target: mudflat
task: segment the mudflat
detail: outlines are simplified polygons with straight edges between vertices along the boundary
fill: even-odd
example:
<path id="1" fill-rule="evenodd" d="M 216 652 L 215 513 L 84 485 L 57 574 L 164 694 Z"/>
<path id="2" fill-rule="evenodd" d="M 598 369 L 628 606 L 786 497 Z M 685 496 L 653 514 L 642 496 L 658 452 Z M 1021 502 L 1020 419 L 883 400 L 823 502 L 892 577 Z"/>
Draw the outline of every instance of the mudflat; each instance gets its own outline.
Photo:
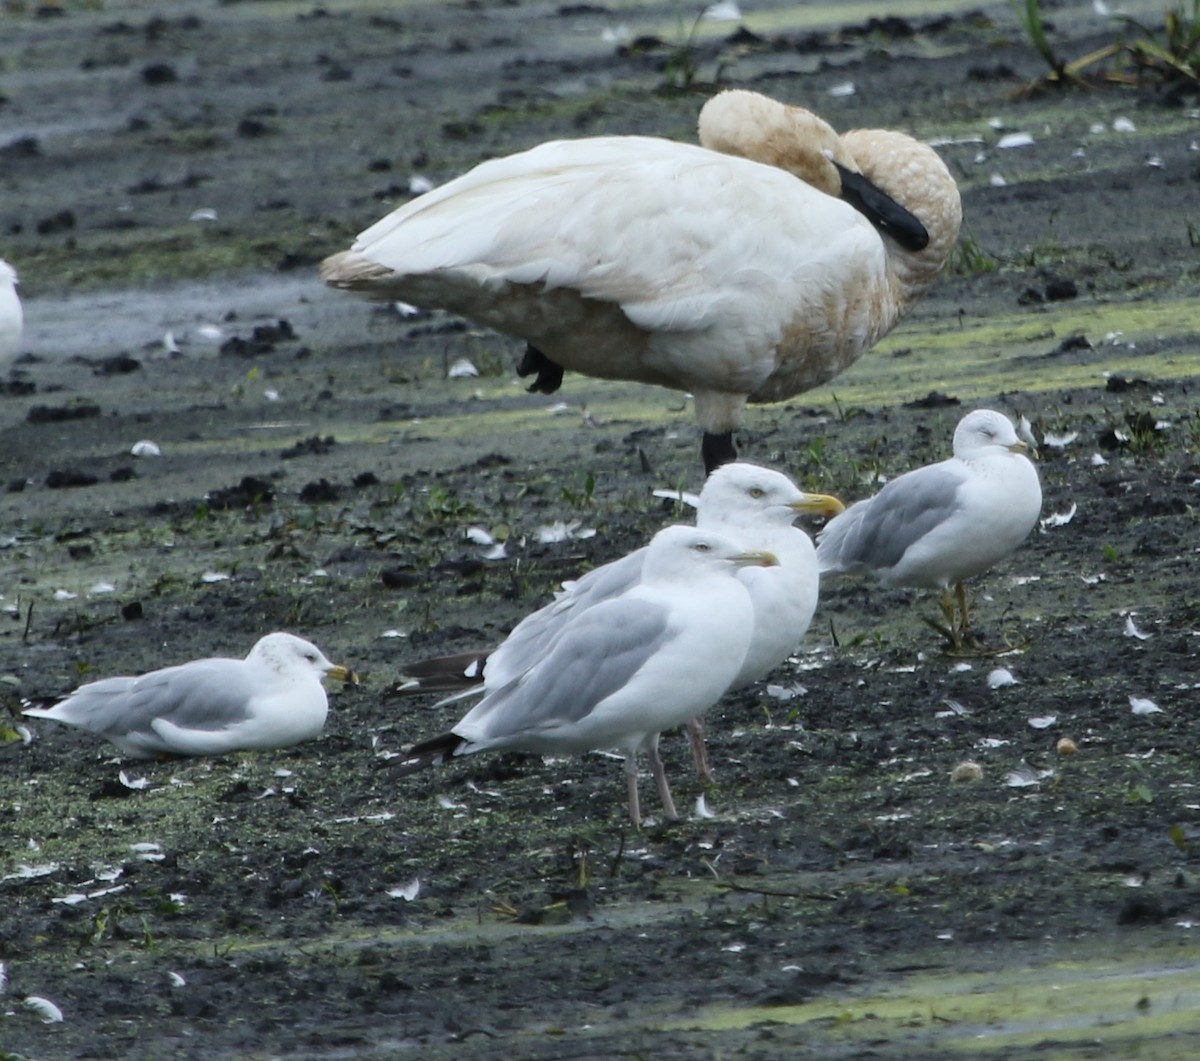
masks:
<path id="1" fill-rule="evenodd" d="M 719 23 L 667 4 L 273 2 L 8 6 L 0 16 L 0 254 L 21 272 L 26 351 L 0 389 L 0 671 L 7 712 L 0 720 L 0 1055 L 33 1058 L 641 1057 L 1191 1057 L 1200 1023 L 1200 811 L 1196 775 L 1200 310 L 1200 99 L 1162 84 L 1021 91 L 1047 70 L 1006 4 L 747 4 L 739 20 Z M 961 185 L 967 221 L 952 266 L 896 331 L 829 387 L 746 413 L 740 453 L 850 502 L 911 467 L 947 456 L 955 422 L 978 405 L 1028 418 L 1039 441 L 1044 519 L 1021 550 L 970 587 L 987 652 L 946 653 L 933 596 L 830 579 L 804 645 L 768 681 L 725 698 L 708 716 L 715 784 L 700 786 L 679 735 L 662 741 L 684 822 L 627 826 L 619 763 L 605 757 L 483 756 L 398 781 L 387 756 L 454 724 L 463 707 L 383 697 L 411 659 L 492 645 L 567 579 L 632 549 L 690 510 L 652 491 L 701 485 L 698 436 L 685 395 L 569 376 L 558 395 L 528 395 L 512 370 L 521 345 L 451 316 L 372 306 L 320 285 L 316 264 L 394 206 L 482 160 L 558 137 L 640 132 L 689 141 L 703 99 L 729 84 L 811 107 L 837 127 L 893 126 L 935 143 Z M 275 628 L 305 635 L 362 681 L 334 691 L 325 735 L 288 751 L 152 763 L 124 761 L 95 737 L 19 716 L 22 699 L 54 698 L 81 682 L 210 655 L 240 655 Z M 1117 31 L 1088 4 L 1048 11 L 1057 53 L 1075 59 L 1113 42 Z M 1127 5 L 1154 28 L 1162 5 Z"/>

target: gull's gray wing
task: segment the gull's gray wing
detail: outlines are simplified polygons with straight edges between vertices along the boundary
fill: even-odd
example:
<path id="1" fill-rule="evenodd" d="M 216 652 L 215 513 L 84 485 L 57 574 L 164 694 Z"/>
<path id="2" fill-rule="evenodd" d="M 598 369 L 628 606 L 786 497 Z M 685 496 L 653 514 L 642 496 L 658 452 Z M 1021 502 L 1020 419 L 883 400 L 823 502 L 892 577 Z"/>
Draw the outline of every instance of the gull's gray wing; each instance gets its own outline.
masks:
<path id="1" fill-rule="evenodd" d="M 613 561 L 594 569 L 573 582 L 549 604 L 523 619 L 500 646 L 488 655 L 485 671 L 485 683 L 489 689 L 501 688 L 528 670 L 544 656 L 552 639 L 570 622 L 585 611 L 603 602 L 617 598 L 639 583 L 645 552 L 644 547 Z"/>
<path id="2" fill-rule="evenodd" d="M 152 731 L 151 723 L 158 718 L 166 718 L 179 728 L 197 730 L 220 730 L 243 721 L 248 717 L 248 703 L 257 690 L 252 686 L 243 661 L 216 658 L 200 660 L 152 672 L 140 677 L 114 677 L 82 686 L 52 708 L 39 715 L 78 726 L 107 737 Z"/>
<path id="3" fill-rule="evenodd" d="M 620 598 L 595 604 L 570 622 L 552 642 L 537 666 L 487 696 L 460 723 L 473 742 L 485 739 L 519 744 L 520 734 L 542 732 L 581 721 L 601 702 L 626 685 L 667 640 L 669 611 L 665 606 L 636 598 Z"/>
<path id="4" fill-rule="evenodd" d="M 849 572 L 884 571 L 898 564 L 909 548 L 953 515 L 960 506 L 959 491 L 966 478 L 964 471 L 949 461 L 914 470 L 890 482 L 873 498 L 858 502 L 829 522 L 818 538 L 817 554 L 821 572 L 842 571 Z"/>

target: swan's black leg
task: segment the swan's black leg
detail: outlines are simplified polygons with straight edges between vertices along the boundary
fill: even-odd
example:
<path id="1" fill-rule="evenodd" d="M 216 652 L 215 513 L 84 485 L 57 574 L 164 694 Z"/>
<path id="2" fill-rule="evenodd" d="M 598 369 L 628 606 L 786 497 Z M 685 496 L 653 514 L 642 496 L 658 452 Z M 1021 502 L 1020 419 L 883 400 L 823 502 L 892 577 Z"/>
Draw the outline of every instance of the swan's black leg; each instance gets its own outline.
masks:
<path id="1" fill-rule="evenodd" d="M 723 464 L 731 463 L 737 460 L 737 452 L 734 445 L 732 431 L 717 434 L 705 432 L 702 440 L 701 453 L 707 475 Z"/>
<path id="2" fill-rule="evenodd" d="M 532 345 L 527 344 L 525 352 L 516 369 L 518 376 L 523 378 L 536 373 L 535 381 L 527 388 L 530 393 L 552 394 L 561 387 L 564 371 L 562 367 L 552 361 Z"/>

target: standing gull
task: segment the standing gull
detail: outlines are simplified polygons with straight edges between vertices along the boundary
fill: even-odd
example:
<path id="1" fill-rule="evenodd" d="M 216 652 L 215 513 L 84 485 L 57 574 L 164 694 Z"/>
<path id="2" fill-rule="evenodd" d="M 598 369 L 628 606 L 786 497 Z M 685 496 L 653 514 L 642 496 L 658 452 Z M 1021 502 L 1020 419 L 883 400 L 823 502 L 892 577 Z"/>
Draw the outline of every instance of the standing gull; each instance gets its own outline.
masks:
<path id="1" fill-rule="evenodd" d="M 318 736 L 325 724 L 328 702 L 322 682 L 326 675 L 346 682 L 357 680 L 344 666 L 334 665 L 311 643 L 288 633 L 276 632 L 259 639 L 245 659 L 207 658 L 157 670 L 138 677 L 114 677 L 83 685 L 51 708 L 28 708 L 24 714 L 80 727 L 108 739 L 130 758 L 152 758 L 163 755 L 217 755 L 237 750 L 287 747 Z"/>
<path id="2" fill-rule="evenodd" d="M 1037 471 L 1025 454 L 1030 446 L 1018 438 L 1011 420 L 996 411 L 980 409 L 963 416 L 954 433 L 952 458 L 907 472 L 886 485 L 876 496 L 853 504 L 818 534 L 817 558 L 822 573 L 872 574 L 887 586 L 940 589 L 942 610 L 948 624 L 944 632 L 954 647 L 960 647 L 970 628 L 964 581 L 986 571 L 1015 550 L 1034 528 L 1041 510 L 1041 490 Z M 955 599 L 961 620 L 956 622 Z"/>
<path id="3" fill-rule="evenodd" d="M 647 548 L 638 583 L 623 595 L 600 602 L 569 619 L 549 642 L 540 660 L 505 685 L 490 691 L 449 733 L 416 744 L 399 767 L 401 776 L 464 754 L 493 750 L 517 750 L 553 755 L 616 748 L 624 755 L 630 818 L 637 827 L 641 822 L 636 760 L 639 750 L 647 754 L 666 817 L 678 818 L 658 750 L 658 733 L 696 718 L 718 700 L 739 672 L 751 641 L 754 615 L 749 592 L 732 574 L 739 566 L 775 564 L 775 558 L 764 551 L 745 551 L 730 539 L 698 528 L 678 526 L 660 530 Z"/>
<path id="4" fill-rule="evenodd" d="M 727 536 L 744 549 L 766 549 L 780 562 L 768 568 L 752 566 L 737 570 L 737 577 L 749 590 L 754 608 L 753 635 L 742 665 L 730 688 L 737 688 L 764 677 L 796 649 L 808 629 L 817 602 L 819 578 L 814 546 L 808 534 L 793 524 L 799 514 L 835 515 L 845 508 L 839 500 L 829 495 L 804 493 L 789 477 L 777 471 L 741 461 L 719 467 L 705 481 L 698 498 L 695 526 Z M 523 619 L 500 646 L 490 652 L 465 653 L 422 661 L 406 668 L 406 679 L 394 691 L 403 693 L 473 691 L 482 683 L 486 691 L 498 689 L 524 673 L 544 654 L 547 645 L 568 620 L 601 602 L 620 596 L 639 582 L 647 549 L 642 548 L 593 570 L 565 586 L 553 602 Z M 713 779 L 704 745 L 702 724 L 699 719 L 687 726 L 698 771 L 703 780 Z"/>
<path id="5" fill-rule="evenodd" d="M 530 390 L 553 393 L 566 369 L 601 378 L 639 381 L 691 392 L 703 436 L 702 455 L 707 471 L 737 458 L 732 436 L 747 402 L 777 402 L 826 383 L 854 362 L 902 318 L 936 278 L 955 243 L 962 217 L 958 188 L 934 150 L 898 131 L 854 130 L 841 136 L 811 112 L 737 89 L 713 96 L 699 113 L 699 146 L 650 137 L 620 136 L 548 142 L 522 153 L 490 161 L 397 209 L 360 234 L 350 249 L 327 258 L 320 268 L 325 283 L 372 298 L 446 309 L 528 342 L 518 374 L 536 376 Z"/>
<path id="6" fill-rule="evenodd" d="M 17 291 L 18 277 L 15 269 L 7 262 L 0 258 L 0 372 L 6 372 L 20 352 L 19 346 L 23 328 L 23 314 L 21 302 Z"/>

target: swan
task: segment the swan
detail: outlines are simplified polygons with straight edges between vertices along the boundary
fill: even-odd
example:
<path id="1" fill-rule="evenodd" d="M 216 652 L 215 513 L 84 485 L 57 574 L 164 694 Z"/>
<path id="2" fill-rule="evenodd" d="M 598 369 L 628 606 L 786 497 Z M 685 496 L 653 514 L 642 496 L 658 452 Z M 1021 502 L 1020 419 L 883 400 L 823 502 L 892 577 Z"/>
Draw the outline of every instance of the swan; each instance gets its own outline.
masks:
<path id="1" fill-rule="evenodd" d="M 319 269 L 325 283 L 369 298 L 447 309 L 528 343 L 517 373 L 535 377 L 530 390 L 552 393 L 566 369 L 601 378 L 638 381 L 692 393 L 702 437 L 701 454 L 707 471 L 737 458 L 733 435 L 747 402 L 776 402 L 817 387 L 845 370 L 895 325 L 931 285 L 951 253 L 962 220 L 957 183 L 932 148 L 896 130 L 855 130 L 840 136 L 817 115 L 746 90 L 727 90 L 708 100 L 698 116 L 699 146 L 640 135 L 553 141 L 488 162 L 400 207 L 361 233 L 349 249 L 326 258 Z"/>

